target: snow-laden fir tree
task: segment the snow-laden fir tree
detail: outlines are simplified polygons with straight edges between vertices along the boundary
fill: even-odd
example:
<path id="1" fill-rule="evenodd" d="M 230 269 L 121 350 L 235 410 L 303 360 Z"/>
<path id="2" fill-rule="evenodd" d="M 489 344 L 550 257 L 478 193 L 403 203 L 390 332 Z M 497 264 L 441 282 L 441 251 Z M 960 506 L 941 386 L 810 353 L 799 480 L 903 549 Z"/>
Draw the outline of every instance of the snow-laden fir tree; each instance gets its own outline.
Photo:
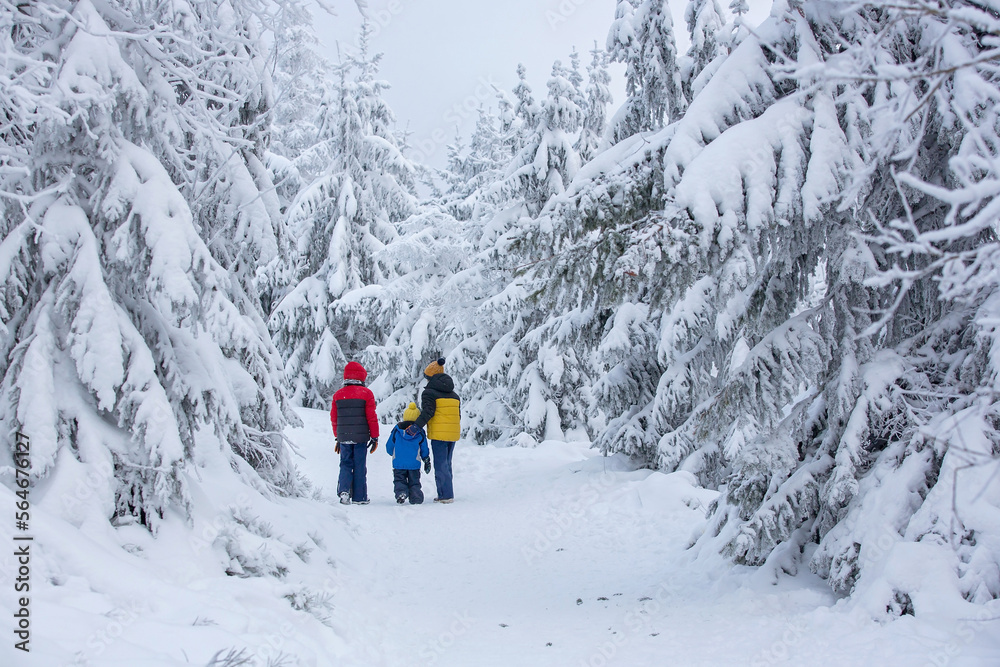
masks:
<path id="1" fill-rule="evenodd" d="M 265 163 L 274 183 L 281 219 L 278 228 L 278 253 L 269 261 L 258 264 L 256 274 L 256 288 L 260 297 L 265 317 L 270 317 L 273 310 L 298 278 L 296 262 L 296 238 L 287 226 L 290 216 L 290 208 L 304 186 L 315 181 L 333 161 L 336 149 L 334 119 L 338 105 L 336 91 L 329 77 L 332 65 L 317 52 L 318 41 L 312 26 L 312 12 L 297 3 L 279 3 L 274 22 L 274 39 L 271 65 L 274 93 L 270 139 L 265 156 Z"/>
<path id="2" fill-rule="evenodd" d="M 508 93 L 501 89 L 496 89 L 497 116 L 499 130 L 500 152 L 504 155 L 512 156 L 516 153 L 519 143 L 519 130 L 515 104 Z"/>
<path id="3" fill-rule="evenodd" d="M 289 224 L 297 237 L 297 253 L 287 261 L 294 263 L 298 279 L 274 310 L 269 323 L 293 384 L 295 400 L 309 407 L 325 406 L 342 379 L 342 367 L 370 346 L 379 343 L 403 306 L 382 289 L 394 269 L 381 258 L 384 248 L 397 237 L 396 225 L 413 212 L 412 167 L 398 148 L 392 126 L 394 116 L 381 95 L 387 84 L 376 78 L 381 55 L 370 56 L 367 51 L 371 28 L 366 22 L 360 40 L 360 56 L 350 56 L 341 67 L 336 110 L 319 140 L 332 142 L 332 160 L 323 173 L 303 188 L 289 209 Z"/>
<path id="4" fill-rule="evenodd" d="M 535 226 L 522 229 L 514 244 L 533 247 L 536 258 L 524 283 L 539 291 L 516 350 L 550 368 L 579 369 L 594 398 L 582 415 L 605 451 L 624 452 L 662 469 L 685 469 L 726 490 L 697 549 L 719 551 L 738 562 L 795 571 L 805 542 L 820 543 L 810 565 L 842 592 L 863 588 L 870 609 L 899 614 L 926 608 L 936 593 L 892 574 L 914 567 L 916 557 L 937 563 L 943 581 L 957 576 L 954 598 L 982 601 L 996 597 L 996 538 L 987 519 L 996 513 L 990 482 L 997 456 L 991 429 L 990 331 L 992 229 L 988 225 L 995 127 L 991 113 L 997 88 L 981 36 L 996 21 L 987 13 L 894 12 L 866 6 L 832 16 L 827 2 L 776 3 L 770 19 L 742 40 L 695 96 L 683 118 L 659 133 L 630 137 L 595 158 Z M 555 406 L 563 425 L 576 422 L 579 408 L 556 400 L 558 386 L 541 383 L 542 397 Z M 955 483 L 963 472 L 979 486 L 963 495 Z"/>
<path id="5" fill-rule="evenodd" d="M 773 49 L 808 61 L 826 57 L 809 23 L 799 15 L 777 9 L 778 17 L 762 29 L 766 42 L 748 38 L 707 83 L 682 119 L 658 134 L 626 138 L 589 165 L 590 178 L 573 184 L 565 202 L 556 202 L 548 233 L 544 224 L 524 236 L 536 248 L 550 248 L 551 258 L 536 265 L 534 281 L 543 288 L 538 308 L 565 314 L 537 346 L 572 351 L 574 356 L 593 354 L 594 396 L 589 426 L 603 428 L 599 441 L 606 451 L 622 451 L 659 467 L 690 469 L 711 485 L 730 480 L 730 497 L 750 522 L 772 483 L 782 484 L 798 468 L 801 439 L 813 432 L 818 412 L 811 408 L 823 388 L 819 381 L 836 333 L 829 300 L 815 298 L 816 284 L 840 267 L 824 265 L 824 246 L 848 248 L 843 225 L 826 224 L 828 214 L 837 220 L 831 198 L 862 158 L 840 124 L 834 90 L 818 88 L 807 94 L 790 89 L 767 57 Z M 815 483 L 809 496 L 788 504 L 796 528 L 817 508 Z"/>
<path id="6" fill-rule="evenodd" d="M 450 187 L 444 197 L 445 208 L 459 220 L 481 220 L 495 211 L 495 204 L 502 200 L 502 186 L 496 187 L 504 178 L 506 170 L 513 156 L 514 141 L 510 120 L 505 121 L 484 106 L 479 111 L 477 122 L 467 152 L 456 144 L 454 156 L 450 159 L 446 176 Z M 509 101 L 501 96 L 498 100 L 510 110 Z"/>
<path id="7" fill-rule="evenodd" d="M 584 79 L 580 69 L 580 54 L 574 46 L 570 54 L 570 66 L 567 73 L 567 79 L 573 87 L 573 100 L 582 110 L 586 108 L 586 97 L 583 88 L 583 83 Z"/>
<path id="8" fill-rule="evenodd" d="M 526 67 L 519 62 L 517 69 L 518 82 L 512 92 L 516 101 L 514 105 L 514 114 L 516 119 L 517 141 L 515 150 L 519 150 L 523 146 L 523 142 L 534 130 L 537 125 L 541 111 L 540 107 L 534 98 L 531 86 L 527 82 Z"/>
<path id="9" fill-rule="evenodd" d="M 733 20 L 725 27 L 724 31 L 726 34 L 728 43 L 731 48 L 740 43 L 750 32 L 746 22 L 745 16 L 749 11 L 749 5 L 747 0 L 732 0 L 729 5 L 729 9 L 733 16 Z"/>
<path id="10" fill-rule="evenodd" d="M 184 101 L 187 87 L 202 88 L 203 94 L 215 98 L 210 102 L 201 101 L 200 120 L 211 124 L 213 132 L 191 128 L 190 148 L 183 143 L 161 149 L 175 161 L 166 165 L 173 175 L 190 183 L 190 206 L 202 236 L 216 260 L 232 276 L 234 288 L 244 293 L 233 295 L 240 309 L 261 311 L 256 279 L 257 268 L 275 258 L 285 238 L 280 202 L 266 161 L 272 115 L 273 91 L 261 27 L 275 22 L 266 4 L 215 2 L 184 4 L 174 9 L 159 5 L 147 11 L 174 29 L 178 40 L 162 44 L 166 56 L 185 62 L 195 78 L 189 81 L 184 76 L 175 84 L 182 90 L 178 97 Z M 164 70 L 162 84 L 178 77 Z M 221 49 L 222 57 L 208 56 L 213 49 Z M 286 5 L 297 12 L 298 1 Z M 125 51 L 140 48 L 130 42 Z"/>
<path id="11" fill-rule="evenodd" d="M 860 590 L 863 603 L 897 613 L 916 612 L 943 603 L 940 593 L 898 575 L 916 567 L 940 581 L 955 581 L 953 592 L 976 604 L 1000 598 L 1000 534 L 994 521 L 1000 511 L 997 478 L 1000 456 L 996 392 L 997 235 L 996 220 L 1000 148 L 997 111 L 1000 97 L 996 46 L 1000 25 L 996 12 L 974 2 L 961 1 L 933 7 L 911 1 L 885 12 L 873 4 L 864 8 L 886 26 L 877 39 L 854 51 L 855 67 L 831 67 L 834 78 L 848 71 L 881 81 L 882 105 L 874 109 L 872 146 L 878 147 L 878 183 L 886 193 L 867 209 L 876 226 L 868 238 L 873 254 L 884 259 L 869 282 L 873 287 L 891 290 L 891 302 L 859 337 L 884 348 L 863 378 L 863 393 L 840 441 L 831 476 L 822 489 L 823 508 L 817 532 L 822 541 L 811 565 L 840 591 Z"/>
<path id="12" fill-rule="evenodd" d="M 607 53 L 602 49 L 598 49 L 596 42 L 591 52 L 591 62 L 588 66 L 588 83 L 586 91 L 586 101 L 580 137 L 577 144 L 577 150 L 583 163 L 589 161 L 604 145 L 604 138 L 607 127 L 607 108 L 613 101 L 610 89 L 611 78 L 607 66 Z"/>
<path id="13" fill-rule="evenodd" d="M 527 122 L 537 122 L 540 109 L 530 96 L 530 88 L 523 88 L 520 92 L 529 96 L 528 106 L 514 102 L 506 91 L 496 89 L 497 113 L 494 117 L 490 109 L 482 108 L 470 144 L 468 154 L 463 156 L 451 167 L 445 179 L 452 184 L 444 200 L 445 206 L 451 214 L 461 220 L 471 220 L 481 223 L 503 209 L 513 206 L 523 206 L 523 184 L 520 178 L 508 178 L 510 163 L 529 140 L 535 128 L 526 126 Z M 517 109 L 533 109 L 527 116 L 518 113 Z"/>
<path id="14" fill-rule="evenodd" d="M 496 275 L 506 275 L 501 294 L 486 300 L 476 314 L 481 328 L 497 333 L 477 339 L 479 347 L 488 342 L 486 361 L 475 371 L 466 387 L 471 436 L 482 442 L 496 441 L 529 443 L 549 439 L 562 439 L 568 435 L 584 437 L 589 426 L 583 414 L 588 404 L 589 355 L 582 351 L 577 355 L 574 348 L 578 341 L 573 328 L 593 312 L 560 311 L 530 305 L 537 284 L 521 273 L 552 253 L 546 207 L 559 199 L 578 171 L 581 159 L 575 152 L 583 122 L 582 112 L 572 99 L 571 87 L 558 61 L 548 84 L 549 94 L 542 107 L 538 129 L 509 167 L 507 183 L 516 177 L 521 187 L 511 187 L 508 208 L 499 212 L 486 228 L 495 231 L 496 246 L 476 261 L 486 261 Z M 590 119 L 595 130 L 601 124 L 601 111 L 607 99 L 606 74 L 600 52 L 595 48 L 595 83 L 591 90 L 595 103 L 595 118 Z M 504 259 L 487 259 L 491 255 Z"/>
<path id="15" fill-rule="evenodd" d="M 264 187 L 264 173 L 250 173 L 266 120 L 267 84 L 251 34 L 259 19 L 241 2 L 221 7 L 176 3 L 170 8 L 82 1 L 0 8 L 7 29 L 0 45 L 8 67 L 4 101 L 10 123 L 4 131 L 4 212 L 0 264 L 5 286 L 0 307 L 2 352 L 0 420 L 6 433 L 20 431 L 32 438 L 32 477 L 67 481 L 84 474 L 103 481 L 92 498 L 106 516 L 138 521 L 154 530 L 168 508 L 187 508 L 187 472 L 195 459 L 220 452 L 251 481 L 264 487 L 247 462 L 276 490 L 293 493 L 298 487 L 280 433 L 286 422 L 280 364 L 235 262 L 227 271 L 212 254 L 233 258 L 246 243 L 246 229 L 266 230 L 228 206 Z M 231 215 L 209 244 L 189 202 L 201 195 L 218 203 L 217 215 Z M 201 179 L 204 164 L 215 164 L 235 180 Z M 155 32 L 136 40 L 140 26 L 158 26 Z M 253 252 L 270 242 L 263 234 Z"/>
<path id="16" fill-rule="evenodd" d="M 531 134 L 527 135 L 520 150 L 508 166 L 505 180 L 509 184 L 508 197 L 522 201 L 531 217 L 537 215 L 553 195 L 561 193 L 574 176 L 580 165 L 580 159 L 576 147 L 584 112 L 575 101 L 576 96 L 573 86 L 568 77 L 569 73 L 558 60 L 553 66 L 551 76 L 547 84 L 548 95 L 540 110 L 535 117 L 537 124 Z"/>
<path id="17" fill-rule="evenodd" d="M 600 442 L 609 450 L 629 452 L 668 469 L 683 468 L 699 474 L 706 483 L 728 486 L 708 540 L 738 562 L 761 563 L 781 541 L 808 535 L 820 510 L 820 489 L 838 445 L 841 411 L 858 401 L 857 367 L 872 361 L 872 349 L 854 338 L 868 323 L 864 314 L 882 306 L 881 292 L 864 288 L 866 250 L 856 239 L 858 214 L 852 210 L 865 188 L 849 200 L 841 196 L 870 151 L 863 138 L 870 104 L 861 90 L 812 81 L 791 87 L 783 69 L 771 64 L 770 54 L 780 52 L 805 67 L 839 57 L 842 44 L 861 43 L 877 30 L 859 16 L 849 16 L 838 22 L 819 20 L 821 5 L 791 7 L 776 5 L 771 19 L 722 63 L 672 131 L 663 133 L 662 156 L 653 153 L 653 191 L 662 178 L 664 199 L 631 228 L 623 226 L 627 247 L 615 266 L 625 287 L 632 275 L 639 277 L 651 310 L 636 334 L 654 342 L 645 352 L 658 361 L 652 377 L 635 363 L 606 365 L 606 378 L 598 384 L 598 401 L 614 408 Z M 643 356 L 634 344 L 620 354 Z"/>
<path id="18" fill-rule="evenodd" d="M 456 129 L 455 139 L 445 147 L 447 159 L 446 168 L 441 174 L 445 190 L 450 193 L 457 191 L 467 190 L 465 185 L 467 170 L 465 156 L 465 146 L 460 132 Z M 481 106 L 478 114 L 476 133 L 481 132 L 486 122 L 486 110 Z M 439 199 L 443 198 L 440 186 L 435 182 L 438 193 L 435 197 Z M 459 197 L 463 196 L 463 192 L 457 192 Z"/>
<path id="19" fill-rule="evenodd" d="M 331 122 L 331 102 L 335 101 L 327 74 L 331 69 L 331 64 L 317 52 L 319 43 L 312 26 L 313 14 L 300 6 L 288 4 L 281 6 L 275 27 L 275 41 L 271 66 L 275 97 L 271 138 L 269 149 L 274 156 L 290 161 L 306 181 L 312 181 L 325 167 L 331 155 L 329 141 L 321 141 L 320 136 L 329 136 L 327 124 Z"/>
<path id="20" fill-rule="evenodd" d="M 729 53 L 720 40 L 726 20 L 718 0 L 689 0 L 685 10 L 685 18 L 690 38 L 690 48 L 681 62 L 682 88 L 686 99 L 691 100 L 696 96 L 719 63 L 719 57 Z"/>
<path id="21" fill-rule="evenodd" d="M 639 132 L 659 129 L 665 124 L 681 118 L 687 103 L 683 94 L 671 13 L 667 0 L 619 0 L 615 18 L 607 39 L 607 51 L 612 61 L 624 63 L 626 67 L 626 101 L 611 122 L 614 142 Z"/>

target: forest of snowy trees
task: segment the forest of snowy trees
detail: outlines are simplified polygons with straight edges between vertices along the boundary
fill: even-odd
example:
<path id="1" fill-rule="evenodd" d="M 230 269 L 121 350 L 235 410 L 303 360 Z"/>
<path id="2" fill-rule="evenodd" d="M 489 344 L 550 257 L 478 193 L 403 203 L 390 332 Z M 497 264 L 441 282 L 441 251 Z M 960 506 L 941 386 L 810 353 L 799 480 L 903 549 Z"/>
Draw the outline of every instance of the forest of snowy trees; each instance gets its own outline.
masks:
<path id="1" fill-rule="evenodd" d="M 744 1 L 688 0 L 684 25 L 674 25 L 666 0 L 619 0 L 606 42 L 553 63 L 545 90 L 531 90 L 522 67 L 518 85 L 481 109 L 474 133 L 451 146 L 446 170 L 413 163 L 389 107 L 367 28 L 357 53 L 332 64 L 319 57 L 306 4 L 297 0 L 59 0 L 0 3 L 0 202 L 3 212 L 0 248 L 0 420 L 4 434 L 25 433 L 34 444 L 33 479 L 94 473 L 109 480 L 101 501 L 114 525 L 137 522 L 154 532 L 166 509 L 186 512 L 188 471 L 206 458 L 221 457 L 249 484 L 277 495 L 304 494 L 283 430 L 298 420 L 290 406 L 326 407 L 348 359 L 364 363 L 386 424 L 414 397 L 426 360 L 443 354 L 463 400 L 464 436 L 469 443 L 532 446 L 551 440 L 584 440 L 662 471 L 685 470 L 721 494 L 691 552 L 720 554 L 738 564 L 811 569 L 843 595 L 855 592 L 877 550 L 880 569 L 862 582 L 891 615 L 914 612 L 904 571 L 918 563 L 936 562 L 962 598 L 979 604 L 1000 597 L 1000 242 L 1000 2 L 993 0 L 905 0 L 892 4 L 847 0 L 777 0 L 762 26 L 746 25 Z M 627 98 L 610 99 L 610 62 L 625 65 Z M 687 31 L 691 48 L 678 50 L 678 32 Z"/>

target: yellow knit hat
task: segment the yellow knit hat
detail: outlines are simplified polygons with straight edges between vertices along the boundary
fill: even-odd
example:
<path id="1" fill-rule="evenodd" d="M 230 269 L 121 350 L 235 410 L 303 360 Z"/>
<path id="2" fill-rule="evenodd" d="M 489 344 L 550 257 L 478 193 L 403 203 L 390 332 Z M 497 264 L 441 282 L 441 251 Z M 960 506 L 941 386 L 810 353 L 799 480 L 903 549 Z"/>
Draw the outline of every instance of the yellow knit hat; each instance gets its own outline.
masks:
<path id="1" fill-rule="evenodd" d="M 445 359 L 442 357 L 431 363 L 425 368 L 424 375 L 429 378 L 444 372 Z"/>
<path id="2" fill-rule="evenodd" d="M 415 402 L 410 402 L 405 410 L 403 414 L 403 421 L 414 421 L 420 416 L 420 411 L 417 406 Z"/>

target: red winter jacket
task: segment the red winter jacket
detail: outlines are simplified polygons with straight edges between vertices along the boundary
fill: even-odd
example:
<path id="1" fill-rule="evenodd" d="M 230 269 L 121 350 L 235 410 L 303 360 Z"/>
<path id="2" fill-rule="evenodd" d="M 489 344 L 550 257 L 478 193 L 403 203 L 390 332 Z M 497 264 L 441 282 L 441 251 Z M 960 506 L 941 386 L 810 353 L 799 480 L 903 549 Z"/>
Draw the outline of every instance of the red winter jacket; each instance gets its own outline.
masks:
<path id="1" fill-rule="evenodd" d="M 369 389 L 360 384 L 347 384 L 336 392 L 333 397 L 330 415 L 334 434 L 339 443 L 346 443 L 367 444 L 370 437 L 378 438 L 379 434 L 379 426 L 376 414 L 376 406 L 374 396 Z"/>

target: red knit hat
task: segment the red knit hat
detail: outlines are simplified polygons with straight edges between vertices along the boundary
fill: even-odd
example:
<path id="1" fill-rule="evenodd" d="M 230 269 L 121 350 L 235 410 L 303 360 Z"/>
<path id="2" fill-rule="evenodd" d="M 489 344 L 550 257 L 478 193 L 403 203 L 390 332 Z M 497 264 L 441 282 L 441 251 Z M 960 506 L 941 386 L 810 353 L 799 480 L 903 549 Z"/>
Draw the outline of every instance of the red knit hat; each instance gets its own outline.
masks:
<path id="1" fill-rule="evenodd" d="M 367 377 L 367 372 L 361 364 L 352 360 L 346 366 L 344 370 L 344 380 L 351 380 L 364 381 Z"/>

